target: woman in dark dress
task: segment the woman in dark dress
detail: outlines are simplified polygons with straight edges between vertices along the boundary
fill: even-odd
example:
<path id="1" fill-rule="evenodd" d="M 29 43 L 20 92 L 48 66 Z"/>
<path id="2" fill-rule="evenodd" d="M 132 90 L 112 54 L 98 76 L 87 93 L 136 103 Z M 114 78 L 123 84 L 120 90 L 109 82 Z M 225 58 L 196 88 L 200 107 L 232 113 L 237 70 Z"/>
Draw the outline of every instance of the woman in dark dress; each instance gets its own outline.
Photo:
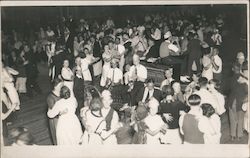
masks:
<path id="1" fill-rule="evenodd" d="M 168 129 L 166 134 L 161 138 L 162 143 L 169 144 L 181 144 L 182 142 L 179 129 L 179 121 L 180 113 L 183 112 L 187 112 L 189 111 L 189 107 L 179 101 L 174 99 L 174 91 L 171 86 L 166 85 L 166 86 L 163 87 L 163 91 L 165 94 L 165 99 L 163 99 L 159 107 L 159 113 L 161 116 L 164 122 L 168 125 Z"/>
<path id="2" fill-rule="evenodd" d="M 56 78 L 53 82 L 53 88 L 52 92 L 48 95 L 47 100 L 48 108 L 51 109 L 52 109 L 55 104 L 60 98 L 60 92 L 61 88 L 63 85 L 63 81 L 60 79 Z M 49 121 L 49 127 L 51 135 L 52 141 L 54 145 L 57 145 L 56 134 L 56 128 L 58 120 L 58 117 L 53 117 L 55 118 L 50 118 Z"/>

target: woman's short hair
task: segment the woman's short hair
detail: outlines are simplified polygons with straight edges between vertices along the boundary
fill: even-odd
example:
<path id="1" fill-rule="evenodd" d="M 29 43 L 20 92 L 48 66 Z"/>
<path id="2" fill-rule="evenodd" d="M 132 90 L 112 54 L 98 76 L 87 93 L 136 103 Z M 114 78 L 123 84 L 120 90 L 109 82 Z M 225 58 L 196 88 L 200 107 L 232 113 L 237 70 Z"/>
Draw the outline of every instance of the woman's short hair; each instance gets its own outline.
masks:
<path id="1" fill-rule="evenodd" d="M 58 84 L 62 82 L 62 79 L 58 78 L 54 79 L 54 81 L 52 83 L 53 88 L 55 88 Z"/>
<path id="2" fill-rule="evenodd" d="M 146 83 L 153 83 L 154 85 L 155 81 L 153 78 L 148 78 L 146 81 Z"/>
<path id="3" fill-rule="evenodd" d="M 67 86 L 63 86 L 60 91 L 60 97 L 66 99 L 70 98 L 71 94 L 70 90 Z"/>
<path id="4" fill-rule="evenodd" d="M 220 87 L 220 81 L 216 79 L 211 79 L 210 81 L 209 79 L 209 84 L 213 84 L 216 90 L 217 88 L 217 91 Z"/>
<path id="5" fill-rule="evenodd" d="M 169 95 L 173 96 L 174 95 L 174 91 L 171 85 L 166 85 L 162 87 L 162 97 L 164 98 Z"/>
<path id="6" fill-rule="evenodd" d="M 192 71 L 192 75 L 196 75 L 199 79 L 201 77 L 201 73 L 197 71 Z"/>
<path id="7" fill-rule="evenodd" d="M 201 105 L 202 111 L 203 111 L 203 115 L 209 118 L 210 117 L 215 113 L 215 109 L 213 108 L 211 104 L 205 103 Z"/>
<path id="8" fill-rule="evenodd" d="M 206 77 L 200 77 L 199 80 L 199 84 L 202 88 L 203 87 L 207 86 L 208 81 Z"/>
<path id="9" fill-rule="evenodd" d="M 188 104 L 192 106 L 196 106 L 200 105 L 201 101 L 201 97 L 200 96 L 196 94 L 193 94 L 189 96 L 188 99 Z"/>
<path id="10" fill-rule="evenodd" d="M 101 109 L 103 106 L 102 100 L 99 98 L 96 97 L 92 99 L 90 103 L 90 107 L 89 107 L 91 111 L 97 111 L 101 110 Z"/>

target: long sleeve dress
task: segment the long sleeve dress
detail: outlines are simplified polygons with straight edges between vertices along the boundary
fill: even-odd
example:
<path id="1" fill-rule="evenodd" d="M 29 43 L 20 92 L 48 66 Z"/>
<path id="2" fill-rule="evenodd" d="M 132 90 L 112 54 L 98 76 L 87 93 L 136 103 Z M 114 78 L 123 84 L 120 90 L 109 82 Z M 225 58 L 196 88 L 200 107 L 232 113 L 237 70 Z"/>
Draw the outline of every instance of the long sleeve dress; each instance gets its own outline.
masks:
<path id="1" fill-rule="evenodd" d="M 77 106 L 77 102 L 75 98 L 70 98 L 66 99 L 62 99 L 56 102 L 53 108 L 48 110 L 48 114 L 47 112 L 48 117 L 53 118 L 57 116 L 59 115 L 58 122 L 56 128 L 56 132 L 57 144 L 60 145 L 78 145 L 80 141 L 82 134 L 83 134 L 80 122 L 77 117 L 75 113 Z M 67 112 L 59 116 L 60 113 L 66 110 L 67 108 Z"/>
<path id="2" fill-rule="evenodd" d="M 16 110 L 20 109 L 20 101 L 19 96 L 15 87 L 14 86 L 13 80 L 14 81 L 12 74 L 17 76 L 18 72 L 11 68 L 2 68 L 2 81 L 3 85 L 2 85 L 7 91 L 8 98 L 10 99 L 10 102 L 12 106 L 16 106 Z"/>

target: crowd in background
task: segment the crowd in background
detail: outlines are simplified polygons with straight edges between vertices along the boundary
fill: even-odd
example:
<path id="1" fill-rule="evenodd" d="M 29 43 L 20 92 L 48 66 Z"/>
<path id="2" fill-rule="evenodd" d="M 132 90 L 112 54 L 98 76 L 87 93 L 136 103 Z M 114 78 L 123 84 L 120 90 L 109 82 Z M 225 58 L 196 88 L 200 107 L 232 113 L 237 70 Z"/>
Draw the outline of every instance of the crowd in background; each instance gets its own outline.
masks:
<path id="1" fill-rule="evenodd" d="M 42 91 L 37 82 L 39 72 L 37 66 L 38 62 L 48 65 L 50 82 L 53 88 L 47 99 L 49 124 L 52 141 L 54 145 L 101 144 L 120 144 L 121 137 L 125 137 L 128 144 L 219 144 L 221 136 L 221 123 L 220 116 L 229 111 L 231 140 L 242 138 L 244 129 L 248 131 L 247 123 L 248 87 L 248 66 L 245 54 L 239 51 L 232 69 L 234 74 L 231 91 L 226 100 L 220 89 L 220 84 L 222 77 L 223 62 L 219 54 L 223 43 L 223 36 L 225 25 L 224 19 L 226 15 L 221 14 L 216 17 L 209 18 L 202 14 L 182 11 L 176 11 L 171 14 L 159 14 L 145 15 L 144 19 L 127 19 L 124 26 L 116 28 L 116 21 L 109 17 L 101 23 L 95 20 L 88 21 L 84 19 L 75 20 L 71 15 L 67 19 L 63 16 L 56 26 L 41 27 L 35 34 L 35 40 L 30 42 L 28 37 L 14 30 L 9 35 L 3 32 L 2 51 L 2 95 L 2 101 L 7 106 L 8 112 L 3 115 L 5 120 L 12 111 L 20 110 L 20 101 L 19 96 L 26 95 L 32 99 L 34 92 L 42 95 Z M 165 78 L 157 88 L 154 78 L 149 78 L 147 69 L 144 63 L 153 63 L 161 65 L 170 65 L 176 63 L 181 65 L 178 78 L 173 78 L 174 68 L 170 66 L 165 70 Z M 115 97 L 121 97 L 121 106 L 116 106 Z M 27 133 L 27 129 L 18 129 L 21 133 Z M 16 144 L 20 144 L 20 138 L 16 136 Z M 125 128 L 129 128 L 126 133 Z"/>

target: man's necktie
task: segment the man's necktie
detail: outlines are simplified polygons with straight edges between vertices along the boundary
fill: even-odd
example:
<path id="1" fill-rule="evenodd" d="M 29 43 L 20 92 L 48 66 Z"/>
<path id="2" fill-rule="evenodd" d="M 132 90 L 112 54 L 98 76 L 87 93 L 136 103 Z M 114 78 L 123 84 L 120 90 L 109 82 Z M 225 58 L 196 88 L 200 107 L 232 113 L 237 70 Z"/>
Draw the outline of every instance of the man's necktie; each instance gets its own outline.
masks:
<path id="1" fill-rule="evenodd" d="M 114 73 L 115 73 L 115 69 L 113 69 L 113 70 L 112 82 L 114 83 L 114 76 L 115 78 Z"/>
<path id="2" fill-rule="evenodd" d="M 150 95 L 150 91 L 149 89 L 145 100 L 146 103 L 149 99 Z"/>
<path id="3" fill-rule="evenodd" d="M 137 74 L 138 76 L 137 68 L 135 65 L 135 74 L 136 78 L 135 81 L 139 80 L 138 79 L 138 77 Z"/>

